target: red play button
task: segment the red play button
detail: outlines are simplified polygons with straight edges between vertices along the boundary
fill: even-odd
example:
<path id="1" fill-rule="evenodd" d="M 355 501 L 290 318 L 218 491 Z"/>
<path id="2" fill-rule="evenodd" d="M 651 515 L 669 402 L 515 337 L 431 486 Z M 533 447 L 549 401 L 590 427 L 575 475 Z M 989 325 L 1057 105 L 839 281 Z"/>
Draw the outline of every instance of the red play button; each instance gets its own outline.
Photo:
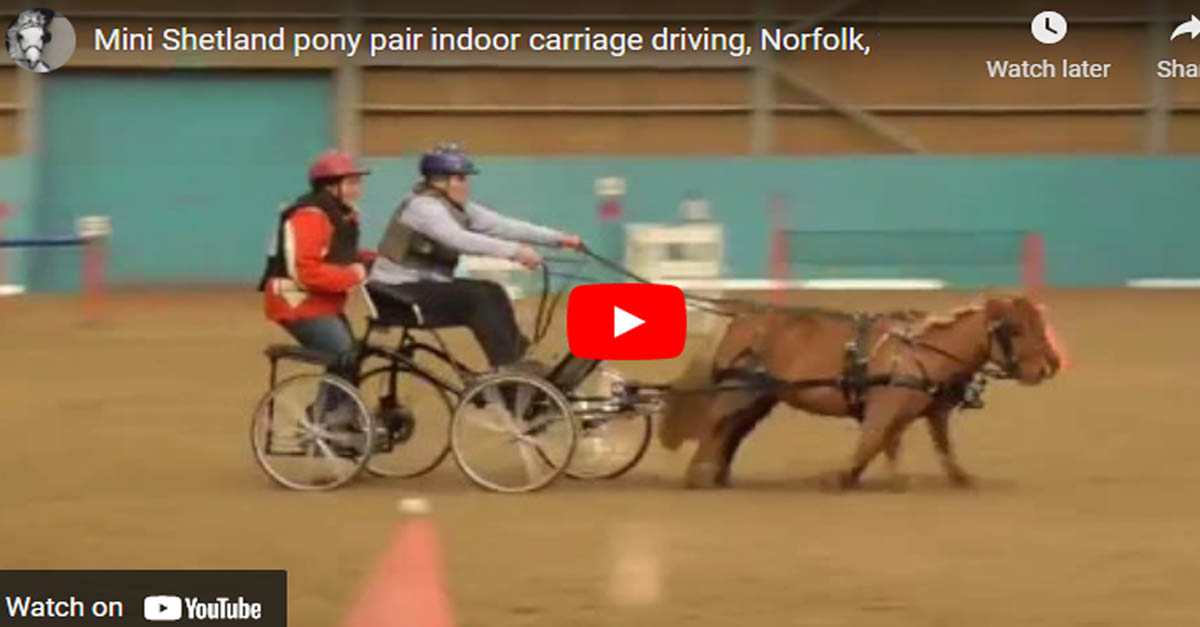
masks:
<path id="1" fill-rule="evenodd" d="M 673 286 L 652 284 L 596 284 L 574 287 L 569 296 L 567 314 L 568 339 L 570 350 L 575 356 L 586 359 L 638 360 L 675 358 L 683 351 L 686 337 L 686 307 L 682 291 Z"/>

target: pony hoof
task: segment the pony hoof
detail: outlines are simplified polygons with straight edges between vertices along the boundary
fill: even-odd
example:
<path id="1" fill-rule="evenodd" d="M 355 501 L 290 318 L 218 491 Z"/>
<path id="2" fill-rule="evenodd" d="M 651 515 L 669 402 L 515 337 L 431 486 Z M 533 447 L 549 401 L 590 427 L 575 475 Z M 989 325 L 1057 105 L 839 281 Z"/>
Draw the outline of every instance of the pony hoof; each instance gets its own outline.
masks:
<path id="1" fill-rule="evenodd" d="M 685 487 L 692 489 L 709 489 L 723 486 L 720 477 L 719 467 L 713 463 L 700 463 L 691 465 L 688 469 L 685 479 Z"/>
<path id="2" fill-rule="evenodd" d="M 824 490 L 832 492 L 839 492 L 855 488 L 857 485 L 857 480 L 852 474 L 841 471 L 832 471 L 821 476 L 820 481 L 820 485 Z"/>
<path id="3" fill-rule="evenodd" d="M 948 477 L 952 486 L 962 489 L 971 489 L 975 487 L 977 483 L 976 479 L 971 475 L 963 471 L 958 471 L 949 474 Z"/>
<path id="4" fill-rule="evenodd" d="M 909 477 L 902 475 L 894 475 L 889 478 L 887 485 L 890 491 L 898 493 L 907 492 L 910 486 L 910 481 Z"/>

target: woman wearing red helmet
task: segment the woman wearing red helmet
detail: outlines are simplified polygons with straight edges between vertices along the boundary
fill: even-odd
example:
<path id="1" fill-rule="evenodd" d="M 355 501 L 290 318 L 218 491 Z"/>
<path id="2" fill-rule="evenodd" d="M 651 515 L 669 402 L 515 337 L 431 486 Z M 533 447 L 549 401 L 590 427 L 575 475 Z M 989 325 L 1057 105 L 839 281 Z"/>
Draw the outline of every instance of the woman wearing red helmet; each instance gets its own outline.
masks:
<path id="1" fill-rule="evenodd" d="M 334 149 L 322 153 L 310 166 L 308 174 L 310 190 L 282 211 L 278 223 L 275 248 L 269 257 L 259 287 L 263 293 L 266 317 L 279 324 L 303 346 L 343 356 L 342 363 L 330 371 L 352 379 L 354 341 L 343 311 L 348 291 L 363 281 L 366 275 L 366 264 L 374 259 L 374 253 L 359 249 L 359 214 L 354 205 L 361 195 L 362 179 L 370 171 L 358 165 L 348 153 Z"/>

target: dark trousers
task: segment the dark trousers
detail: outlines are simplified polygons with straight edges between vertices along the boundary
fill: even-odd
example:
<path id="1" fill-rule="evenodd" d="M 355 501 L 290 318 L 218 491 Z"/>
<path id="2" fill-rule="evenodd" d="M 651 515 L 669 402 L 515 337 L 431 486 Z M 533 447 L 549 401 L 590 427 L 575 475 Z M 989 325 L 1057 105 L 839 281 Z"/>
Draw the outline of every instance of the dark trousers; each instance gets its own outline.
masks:
<path id="1" fill-rule="evenodd" d="M 457 278 L 449 282 L 428 281 L 391 285 L 372 283 L 369 287 L 381 321 L 396 322 L 411 318 L 411 302 L 420 308 L 423 326 L 430 327 L 466 326 L 471 330 L 479 343 L 492 367 L 507 365 L 518 361 L 528 347 L 528 341 L 520 332 L 509 297 L 500 284 L 490 281 Z"/>

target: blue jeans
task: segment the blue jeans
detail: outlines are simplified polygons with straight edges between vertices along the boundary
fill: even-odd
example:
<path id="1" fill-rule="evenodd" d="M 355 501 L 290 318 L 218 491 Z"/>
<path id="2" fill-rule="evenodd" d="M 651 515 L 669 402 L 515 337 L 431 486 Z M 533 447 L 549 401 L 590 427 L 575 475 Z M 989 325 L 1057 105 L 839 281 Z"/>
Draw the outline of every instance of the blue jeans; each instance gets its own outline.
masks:
<path id="1" fill-rule="evenodd" d="M 352 359 L 352 352 L 354 348 L 354 341 L 348 324 L 342 316 L 325 316 L 287 323 L 282 325 L 302 346 L 343 356 L 343 362 L 349 363 Z"/>
<path id="2" fill-rule="evenodd" d="M 327 372 L 345 379 L 352 384 L 356 383 L 354 356 L 355 342 L 348 323 L 342 316 L 325 316 L 281 324 L 285 330 L 304 347 L 336 354 L 341 357 L 338 363 L 328 368 Z M 322 386 L 318 393 L 318 405 L 328 412 L 347 399 L 342 391 L 331 386 Z M 325 399 L 322 404 L 319 399 Z"/>

